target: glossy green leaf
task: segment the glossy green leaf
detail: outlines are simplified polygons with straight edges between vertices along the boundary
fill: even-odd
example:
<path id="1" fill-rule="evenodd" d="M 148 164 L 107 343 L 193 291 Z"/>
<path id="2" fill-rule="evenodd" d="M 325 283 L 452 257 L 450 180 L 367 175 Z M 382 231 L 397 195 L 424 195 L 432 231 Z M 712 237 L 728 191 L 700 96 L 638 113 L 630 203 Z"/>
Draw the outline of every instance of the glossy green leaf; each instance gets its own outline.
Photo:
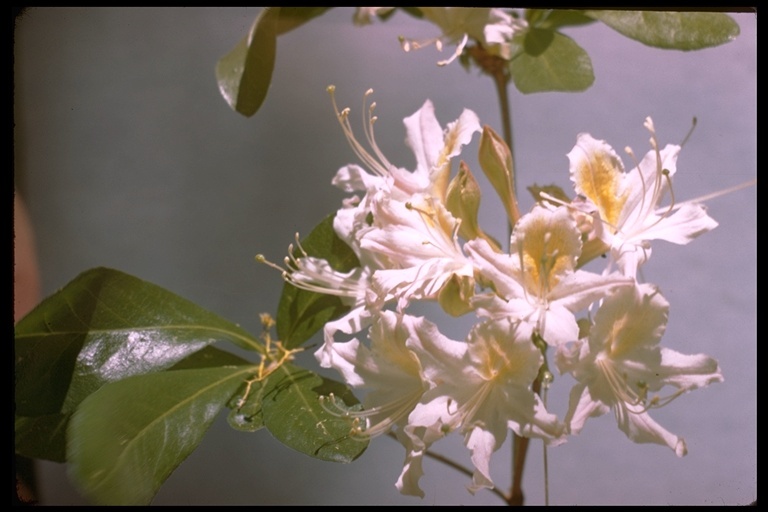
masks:
<path id="1" fill-rule="evenodd" d="M 248 34 L 227 54 L 218 61 L 215 72 L 220 92 L 231 108 L 242 115 L 249 117 L 256 113 L 266 97 L 270 84 L 275 61 L 276 41 L 280 7 L 266 7 L 258 16 Z"/>
<path id="2" fill-rule="evenodd" d="M 120 381 L 107 384 L 84 400 L 72 416 L 67 436 L 68 440 L 67 456 L 70 476 L 88 498 L 96 504 L 111 505 L 144 505 L 150 502 L 161 485 L 178 465 L 196 448 L 215 417 L 242 383 L 255 369 L 251 366 L 169 371 L 131 377 Z"/>
<path id="3" fill-rule="evenodd" d="M 210 368 L 224 366 L 241 366 L 253 364 L 253 363 L 231 353 L 209 345 L 183 359 L 168 369 L 170 370 Z"/>
<path id="4" fill-rule="evenodd" d="M 569 37 L 553 30 L 533 28 L 523 34 L 523 51 L 510 61 L 510 73 L 517 89 L 524 93 L 547 92 L 553 91 L 568 92 L 583 91 L 592 85 L 594 77 L 591 61 L 587 53 Z"/>
<path id="5" fill-rule="evenodd" d="M 362 454 L 367 446 L 367 441 L 351 439 L 348 435 L 351 427 L 350 419 L 331 414 L 323 408 L 320 402 L 320 396 L 327 396 L 332 393 L 350 407 L 359 403 L 349 389 L 341 383 L 322 377 L 307 370 L 290 365 L 283 365 L 268 378 L 263 398 L 263 416 L 265 425 L 274 436 L 287 446 L 313 457 L 334 462 L 351 462 Z"/>
<path id="6" fill-rule="evenodd" d="M 740 32 L 738 24 L 729 16 L 723 13 L 711 12 L 634 11 L 590 10 L 584 12 L 589 16 L 602 22 L 622 34 L 649 46 L 668 49 L 695 50 L 724 44 L 736 38 Z"/>
<path id="7" fill-rule="evenodd" d="M 348 311 L 349 307 L 344 305 L 339 297 L 303 290 L 286 283 L 283 288 L 276 317 L 276 327 L 277 335 L 286 348 L 294 348 L 299 346 L 321 329 L 327 321 L 337 318 Z M 346 272 L 358 266 L 359 262 L 353 251 L 338 237 L 333 228 L 334 215 L 330 215 L 314 228 L 307 237 L 301 241 L 301 246 L 308 255 L 326 259 L 335 270 Z M 301 251 L 297 248 L 294 253 L 297 257 L 301 256 Z"/>
<path id="8" fill-rule="evenodd" d="M 28 458 L 49 460 L 63 463 L 66 459 L 66 430 L 72 413 L 57 413 L 53 414 L 30 417 L 15 417 L 15 452 Z"/>
<path id="9" fill-rule="evenodd" d="M 249 381 L 243 383 L 240 388 L 227 405 L 231 410 L 227 418 L 231 427 L 237 430 L 247 432 L 254 432 L 264 427 L 262 403 L 266 387 L 264 381 Z"/>
<path id="10" fill-rule="evenodd" d="M 191 302 L 155 285 L 113 269 L 97 268 L 82 273 L 62 289 L 46 299 L 16 324 L 15 351 L 16 384 L 15 389 L 16 415 L 32 416 L 71 412 L 86 397 L 104 384 L 135 375 L 164 370 L 213 342 L 224 340 L 252 349 L 258 343 L 249 334 L 233 324 Z"/>

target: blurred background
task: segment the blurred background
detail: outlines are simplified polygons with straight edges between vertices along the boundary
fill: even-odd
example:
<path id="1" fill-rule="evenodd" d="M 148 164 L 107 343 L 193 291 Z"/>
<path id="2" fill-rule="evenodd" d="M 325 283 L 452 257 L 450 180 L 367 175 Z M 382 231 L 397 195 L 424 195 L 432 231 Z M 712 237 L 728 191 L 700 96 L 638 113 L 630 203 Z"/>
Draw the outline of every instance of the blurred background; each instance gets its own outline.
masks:
<path id="1" fill-rule="evenodd" d="M 14 181 L 35 232 L 42 296 L 51 294 L 86 269 L 102 265 L 118 269 L 164 287 L 258 333 L 260 312 L 275 312 L 282 285 L 279 273 L 254 261 L 255 253 L 280 262 L 297 231 L 303 235 L 339 206 L 344 194 L 329 184 L 338 167 L 356 161 L 335 118 L 325 86 L 335 83 L 340 106 L 351 106 L 355 130 L 365 89 L 375 89 L 378 145 L 394 164 L 413 169 L 415 160 L 405 145 L 402 120 L 431 98 L 441 125 L 455 120 L 465 107 L 474 110 L 483 122 L 502 132 L 493 81 L 456 63 L 440 69 L 435 63 L 446 56 L 431 47 L 403 54 L 396 36 L 423 38 L 439 35 L 437 27 L 398 12 L 387 23 L 353 27 L 351 8 L 337 8 L 278 39 L 276 65 L 269 94 L 262 109 L 250 120 L 232 111 L 219 94 L 214 73 L 216 62 L 246 34 L 261 8 L 29 8 L 16 20 L 14 38 Z M 561 505 L 619 504 L 744 505 L 756 499 L 756 186 L 708 201 L 710 214 L 721 226 L 684 247 L 658 243 L 642 277 L 658 285 L 672 305 L 664 345 L 684 353 L 705 353 L 719 360 L 726 382 L 684 396 L 652 415 L 660 424 L 686 439 L 690 453 L 682 459 L 662 446 L 632 444 L 618 429 L 611 415 L 589 420 L 582 433 L 548 452 L 550 503 Z M 581 131 L 606 140 L 620 153 L 628 145 L 640 156 L 650 149 L 643 119 L 653 117 L 661 145 L 682 142 L 695 115 L 699 124 L 680 155 L 674 188 L 679 201 L 743 183 L 756 177 L 756 13 L 732 13 L 742 32 L 732 43 L 691 53 L 648 48 L 597 23 L 564 31 L 591 55 L 596 81 L 586 92 L 523 95 L 510 87 L 519 192 L 524 211 L 533 204 L 525 186 L 555 183 L 570 191 L 567 156 Z M 159 505 L 354 504 L 501 504 L 491 492 L 467 493 L 468 477 L 426 458 L 423 500 L 401 496 L 394 487 L 405 453 L 390 437 L 377 438 L 359 460 L 347 466 L 318 461 L 284 447 L 264 430 L 251 434 L 231 430 L 222 414 L 196 451 L 171 475 L 152 503 Z M 41 505 L 87 504 L 68 480 L 65 465 L 40 461 L 36 464 Z M 544 504 L 541 443 L 531 444 L 524 482 L 527 504 Z M 499 239 L 506 234 L 504 211 L 485 182 L 480 222 Z M 549 396 L 549 410 L 564 417 L 571 379 L 557 376 Z M 509 442 L 493 456 L 494 482 L 506 492 L 510 481 Z M 458 434 L 434 446 L 436 450 L 468 465 L 472 464 Z M 463 339 L 473 319 L 449 320 L 446 334 Z M 477 175 L 477 136 L 461 155 Z"/>

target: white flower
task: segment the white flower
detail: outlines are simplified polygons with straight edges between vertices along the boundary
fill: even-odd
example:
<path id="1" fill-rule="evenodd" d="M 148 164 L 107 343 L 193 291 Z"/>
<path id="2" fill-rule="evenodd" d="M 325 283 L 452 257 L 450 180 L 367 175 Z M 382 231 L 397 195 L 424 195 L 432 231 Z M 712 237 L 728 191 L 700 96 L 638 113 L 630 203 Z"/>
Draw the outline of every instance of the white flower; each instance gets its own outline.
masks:
<path id="1" fill-rule="evenodd" d="M 418 41 L 400 38 L 405 52 L 433 44 L 440 52 L 445 44 L 455 44 L 456 48 L 452 55 L 447 59 L 439 61 L 438 65 L 443 66 L 449 64 L 459 57 L 471 38 L 477 41 L 490 53 L 508 60 L 511 58 L 511 40 L 513 36 L 527 28 L 527 22 L 523 19 L 511 15 L 501 9 L 495 8 L 461 7 L 419 7 L 426 19 L 436 24 L 442 31 L 443 36 L 423 41 Z"/>
<path id="2" fill-rule="evenodd" d="M 491 295 L 477 295 L 473 302 L 480 315 L 497 319 L 506 318 L 513 322 L 521 321 L 530 334 L 539 334 L 550 346 L 578 339 L 578 328 L 575 313 L 601 298 L 614 288 L 633 284 L 635 280 L 616 274 L 602 276 L 581 270 L 574 270 L 581 250 L 580 234 L 571 215 L 564 206 L 551 210 L 537 205 L 531 212 L 521 217 L 514 229 L 510 245 L 512 254 L 501 254 L 493 250 L 485 240 L 476 239 L 466 243 L 464 247 L 483 280 L 489 283 L 495 293 Z"/>
<path id="3" fill-rule="evenodd" d="M 584 133 L 579 135 L 575 146 L 568 155 L 570 162 L 570 174 L 577 193 L 583 195 L 595 205 L 601 223 L 599 235 L 610 249 L 611 256 L 624 275 L 635 277 L 638 268 L 652 255 L 650 241 L 660 239 L 679 244 L 686 244 L 701 234 L 715 228 L 718 224 L 707 215 L 705 207 L 701 204 L 687 203 L 675 204 L 670 181 L 676 170 L 676 160 L 681 148 L 677 145 L 668 144 L 663 150 L 659 150 L 652 120 L 646 117 L 645 126 L 650 132 L 652 148 L 630 172 L 624 173 L 623 163 L 609 144 Z M 663 207 L 659 204 L 667 191 L 671 196 L 671 205 Z"/>
<path id="4" fill-rule="evenodd" d="M 366 110 L 364 129 L 365 138 L 370 146 L 370 153 L 355 137 L 349 121 L 349 108 L 339 111 L 334 96 L 335 87 L 329 87 L 337 117 L 352 148 L 367 170 L 355 164 L 342 167 L 333 179 L 333 184 L 346 192 L 364 192 L 370 194 L 378 190 L 386 190 L 394 200 L 408 201 L 413 194 L 420 193 L 431 194 L 443 200 L 448 183 L 451 159 L 459 154 L 462 146 L 470 142 L 473 134 L 482 130 L 477 115 L 466 108 L 455 122 L 449 123 L 444 130 L 436 118 L 432 102 L 427 99 L 419 110 L 404 120 L 407 134 L 406 143 L 414 153 L 417 163 L 416 169 L 412 172 L 395 166 L 385 157 L 376 144 L 373 125 L 378 118 L 373 114 L 376 104 L 372 103 Z M 365 97 L 370 96 L 374 91 L 367 90 Z"/>
<path id="5" fill-rule="evenodd" d="M 414 337 L 417 330 L 423 328 L 424 320 L 416 317 L 400 315 L 390 311 L 383 311 L 372 324 L 369 331 L 370 349 L 356 338 L 344 343 L 334 343 L 328 348 L 333 354 L 328 360 L 331 367 L 339 371 L 348 385 L 367 390 L 361 411 L 349 411 L 342 408 L 332 399 L 328 408 L 333 411 L 333 407 L 337 407 L 337 412 L 351 421 L 352 427 L 350 435 L 360 438 L 371 438 L 385 433 L 397 425 L 403 426 L 409 414 L 428 386 L 422 381 L 420 364 L 416 356 L 406 345 L 407 340 Z"/>
<path id="6" fill-rule="evenodd" d="M 396 298 L 401 310 L 411 298 L 433 298 L 447 280 L 456 275 L 472 277 L 472 270 L 456 241 L 457 222 L 443 204 L 449 180 L 451 159 L 459 154 L 463 145 L 469 143 L 474 133 L 480 131 L 479 120 L 473 112 L 465 109 L 457 120 L 442 128 L 436 118 L 433 105 L 429 100 L 415 113 L 404 120 L 407 133 L 406 143 L 414 153 L 417 164 L 413 172 L 393 166 L 376 145 L 373 129 L 376 118 L 373 114 L 374 103 L 368 109 L 365 135 L 371 149 L 371 153 L 355 139 L 348 118 L 349 110 L 339 111 L 334 100 L 334 108 L 352 148 L 368 169 L 351 163 L 338 171 L 333 183 L 346 192 L 364 192 L 363 197 L 347 201 L 334 220 L 334 229 L 355 251 L 363 265 L 368 265 L 374 275 L 373 293 L 378 295 L 381 302 Z"/>
<path id="7" fill-rule="evenodd" d="M 396 486 L 403 494 L 420 496 L 424 495 L 417 482 L 423 473 L 421 464 L 424 453 L 431 443 L 443 436 L 438 424 L 410 428 L 406 426 L 411 413 L 429 386 L 421 361 L 436 359 L 440 360 L 458 358 L 466 349 L 466 344 L 450 340 L 441 335 L 434 324 L 422 318 L 383 311 L 370 328 L 370 349 L 356 339 L 343 343 L 332 344 L 329 349 L 334 355 L 329 359 L 332 367 L 339 371 L 350 386 L 368 391 L 363 400 L 363 410 L 350 410 L 331 396 L 324 400 L 328 411 L 350 421 L 350 435 L 354 438 L 368 439 L 388 432 L 393 429 L 406 450 L 404 465 Z"/>
<path id="8" fill-rule="evenodd" d="M 687 449 L 684 440 L 664 429 L 651 418 L 647 411 L 665 405 L 682 393 L 723 380 L 717 361 L 705 355 L 684 355 L 658 345 L 666 327 L 669 304 L 654 286 L 640 283 L 637 287 L 621 288 L 606 299 L 597 312 L 588 339 L 566 346 L 559 347 L 556 356 L 557 365 L 561 373 L 571 373 L 578 382 L 571 391 L 569 409 L 565 421 L 571 433 L 580 433 L 588 417 L 599 416 L 613 409 L 619 427 L 632 441 L 640 443 L 655 443 L 668 446 L 679 456 L 686 455 Z M 666 397 L 648 395 L 660 391 L 666 384 L 678 389 Z"/>
<path id="9" fill-rule="evenodd" d="M 433 442 L 449 432 L 459 429 L 471 454 L 471 459 L 476 469 L 469 490 L 473 493 L 479 489 L 493 487 L 490 471 L 490 456 L 503 444 L 509 428 L 520 436 L 540 438 L 551 444 L 561 443 L 564 427 L 555 416 L 546 411 L 539 397 L 532 391 L 531 386 L 543 361 L 543 356 L 530 340 L 509 323 L 486 321 L 472 328 L 466 343 L 450 342 L 436 331 L 431 335 L 409 340 L 408 345 L 419 357 L 425 381 L 429 382 L 430 388 L 410 415 L 405 431 L 413 440 L 413 445 L 425 449 Z"/>
<path id="10" fill-rule="evenodd" d="M 431 197 L 418 195 L 412 197 L 413 202 L 402 203 L 395 201 L 374 201 L 372 205 L 374 226 L 361 236 L 360 243 L 365 250 L 383 255 L 394 263 L 394 268 L 380 269 L 374 272 L 373 279 L 376 290 L 383 294 L 384 300 L 396 298 L 400 309 L 405 308 L 411 300 L 434 299 L 446 282 L 454 276 L 472 278 L 474 271 L 472 263 L 464 256 L 457 238 L 458 222 L 440 202 Z"/>

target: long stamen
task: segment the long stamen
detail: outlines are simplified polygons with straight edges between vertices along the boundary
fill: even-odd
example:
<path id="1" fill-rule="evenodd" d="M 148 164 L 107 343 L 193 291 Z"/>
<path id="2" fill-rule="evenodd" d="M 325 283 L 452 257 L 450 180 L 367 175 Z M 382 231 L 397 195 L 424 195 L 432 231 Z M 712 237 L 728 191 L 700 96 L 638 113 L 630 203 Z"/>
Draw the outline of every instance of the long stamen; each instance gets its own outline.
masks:
<path id="1" fill-rule="evenodd" d="M 657 216 L 655 221 L 651 224 L 647 226 L 643 226 L 643 229 L 649 229 L 654 227 L 665 220 L 675 209 L 675 198 L 671 181 L 670 173 L 667 169 L 663 169 L 662 174 L 666 179 L 667 181 L 671 199 L 671 204 L 667 207 L 665 211 L 658 210 L 653 214 Z"/>
<path id="2" fill-rule="evenodd" d="M 627 374 L 619 374 L 615 366 L 610 360 L 603 358 L 597 358 L 596 363 L 600 368 L 611 389 L 616 397 L 627 405 L 627 410 L 634 414 L 641 414 L 647 412 L 648 410 L 663 407 L 685 392 L 685 390 L 680 389 L 668 396 L 662 397 L 655 395 L 649 400 L 647 395 L 648 389 L 647 385 L 639 380 L 636 384 L 639 390 L 635 391 L 629 384 Z"/>
<path id="3" fill-rule="evenodd" d="M 368 108 L 368 119 L 364 126 L 366 133 L 366 138 L 369 145 L 385 168 L 392 168 L 394 167 L 388 160 L 384 154 L 382 153 L 375 140 L 374 131 L 374 125 L 378 118 L 374 113 L 376 102 L 372 102 Z M 373 89 L 369 89 L 364 96 L 364 100 L 373 93 Z M 363 106 L 364 112 L 365 110 L 365 106 Z"/>
<path id="4" fill-rule="evenodd" d="M 367 123 L 365 120 L 365 113 L 363 115 L 366 137 L 371 145 L 375 154 L 381 160 L 378 160 L 365 149 L 355 138 L 349 119 L 350 108 L 339 110 L 335 98 L 335 86 L 331 85 L 326 88 L 331 96 L 333 107 L 346 138 L 356 156 L 372 171 L 380 176 L 385 176 L 389 174 L 388 168 L 392 166 L 383 156 L 365 127 Z M 367 96 L 373 91 L 369 89 L 364 97 L 364 103 Z"/>
<path id="5" fill-rule="evenodd" d="M 654 176 L 654 189 L 649 208 L 652 208 L 659 203 L 664 190 L 663 187 L 663 182 L 664 170 L 662 167 L 662 161 L 653 123 L 650 117 L 647 117 L 644 125 L 651 134 L 650 142 L 655 154 L 656 160 L 656 172 Z"/>
<path id="6" fill-rule="evenodd" d="M 327 396 L 320 396 L 320 403 L 324 410 L 335 417 L 346 419 L 350 422 L 350 438 L 361 441 L 365 441 L 386 433 L 401 419 L 410 412 L 421 397 L 421 391 L 402 397 L 387 404 L 371 408 L 358 410 L 347 406 L 332 393 Z M 384 415 L 382 419 L 375 422 L 374 418 Z"/>
<path id="7" fill-rule="evenodd" d="M 310 257 L 301 245 L 298 232 L 295 236 L 296 246 L 290 244 L 288 248 L 288 255 L 284 259 L 284 268 L 266 259 L 264 255 L 258 254 L 255 258 L 257 262 L 265 264 L 281 272 L 281 276 L 285 281 L 298 288 L 309 291 L 329 295 L 333 295 L 343 298 L 352 299 L 356 303 L 361 300 L 366 285 L 365 274 L 356 269 L 346 273 L 339 272 L 332 268 L 326 260 Z M 295 256 L 297 251 L 301 253 L 299 257 Z"/>
<path id="8" fill-rule="evenodd" d="M 458 240 L 458 234 L 460 227 L 460 219 L 455 219 L 450 233 L 451 247 L 446 238 L 447 232 L 445 231 L 438 212 L 435 212 L 431 197 L 425 200 L 431 204 L 426 205 L 428 209 L 417 206 L 410 202 L 405 203 L 406 209 L 419 213 L 426 232 L 430 234 L 430 239 L 422 241 L 423 245 L 431 245 L 450 257 L 456 252 L 462 253 Z M 446 246 L 436 244 L 434 241 L 446 241 Z"/>
<path id="9" fill-rule="evenodd" d="M 697 118 L 694 116 L 692 120 L 692 125 L 689 131 L 681 143 L 679 144 L 681 148 L 685 145 L 693 133 L 694 130 L 697 124 Z"/>

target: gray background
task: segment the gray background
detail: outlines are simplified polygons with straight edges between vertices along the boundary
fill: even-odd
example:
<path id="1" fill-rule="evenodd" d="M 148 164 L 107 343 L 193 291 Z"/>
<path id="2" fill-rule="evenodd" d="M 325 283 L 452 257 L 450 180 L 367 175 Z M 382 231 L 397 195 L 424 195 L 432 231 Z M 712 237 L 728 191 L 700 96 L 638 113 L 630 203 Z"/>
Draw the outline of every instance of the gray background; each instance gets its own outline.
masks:
<path id="1" fill-rule="evenodd" d="M 88 268 L 107 265 L 159 284 L 258 333 L 258 312 L 275 310 L 282 283 L 277 272 L 253 262 L 257 252 L 279 262 L 297 230 L 304 235 L 325 215 L 337 209 L 343 194 L 329 184 L 337 168 L 355 160 L 334 117 L 325 86 L 335 83 L 340 104 L 352 107 L 355 129 L 364 91 L 372 86 L 378 106 L 377 141 L 392 162 L 413 169 L 413 157 L 403 144 L 402 119 L 432 98 L 441 124 L 454 120 L 464 107 L 473 109 L 484 123 L 502 131 L 492 80 L 454 65 L 439 69 L 434 47 L 404 55 L 395 36 L 436 36 L 436 27 L 399 13 L 388 22 L 362 28 L 351 25 L 352 9 L 338 8 L 279 39 L 272 87 L 262 111 L 249 120 L 231 111 L 218 93 L 214 75 L 215 62 L 246 34 L 260 8 L 35 8 L 15 22 L 15 176 L 28 204 L 37 233 L 44 295 L 48 295 Z M 667 429 L 686 438 L 690 455 L 679 460 L 665 447 L 629 443 L 609 415 L 588 421 L 583 433 L 549 452 L 550 496 L 552 504 L 747 504 L 756 498 L 756 186 L 710 201 L 708 210 L 721 226 L 685 247 L 658 243 L 643 277 L 659 285 L 672 306 L 664 345 L 686 353 L 704 352 L 719 360 L 726 382 L 684 396 L 653 415 Z M 643 118 L 653 116 L 661 144 L 682 141 L 695 115 L 700 123 L 679 158 L 675 191 L 680 201 L 753 179 L 756 175 L 756 15 L 734 14 L 743 31 L 736 41 L 720 47 L 689 53 L 648 48 L 597 24 L 567 30 L 592 58 L 597 81 L 586 93 L 511 94 L 519 186 L 524 209 L 532 204 L 524 188 L 533 183 L 569 186 L 567 153 L 582 130 L 609 141 L 620 153 L 627 144 L 640 156 L 649 148 Z M 499 504 L 488 491 L 473 497 L 464 489 L 466 477 L 429 459 L 425 463 L 424 500 L 400 496 L 394 487 L 404 450 L 389 437 L 375 440 L 361 459 L 347 466 L 320 462 L 285 448 L 265 431 L 251 434 L 232 431 L 221 416 L 197 450 L 170 477 L 153 502 L 159 504 Z M 68 481 L 62 464 L 40 463 L 42 504 L 85 504 Z M 541 446 L 532 444 L 524 484 L 529 504 L 543 504 Z M 505 233 L 502 209 L 487 190 L 480 219 L 498 237 Z M 506 491 L 510 480 L 508 444 L 494 456 L 492 471 L 497 484 Z M 550 410 L 564 416 L 571 377 L 560 377 L 550 393 Z M 468 465 L 470 458 L 457 435 L 434 447 Z M 447 334 L 462 338 L 472 319 L 448 321 Z M 462 155 L 476 171 L 476 138 Z"/>

